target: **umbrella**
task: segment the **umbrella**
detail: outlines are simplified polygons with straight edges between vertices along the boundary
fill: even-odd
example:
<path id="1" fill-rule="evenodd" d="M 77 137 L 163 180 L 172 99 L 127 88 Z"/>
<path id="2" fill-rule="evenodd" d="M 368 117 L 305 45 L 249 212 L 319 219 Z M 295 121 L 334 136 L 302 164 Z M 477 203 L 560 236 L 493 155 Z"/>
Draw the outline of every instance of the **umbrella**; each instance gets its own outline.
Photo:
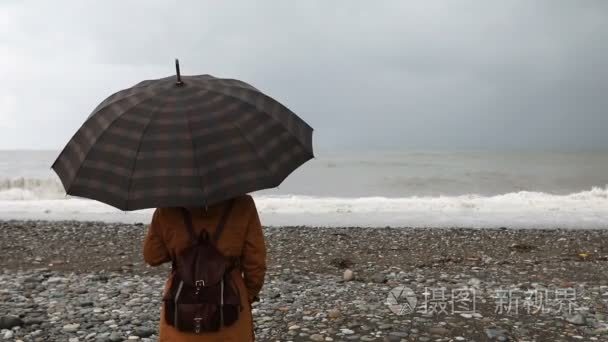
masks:
<path id="1" fill-rule="evenodd" d="M 210 75 L 181 76 L 176 59 L 177 75 L 154 80 L 147 80 L 113 94 L 97 106 L 60 153 L 52 168 L 58 175 L 68 195 L 90 198 L 106 203 L 122 210 L 134 210 L 143 208 L 210 205 L 232 197 L 263 189 L 276 187 L 294 170 L 313 157 L 312 128 L 286 107 L 247 83 L 233 79 L 216 78 Z"/>

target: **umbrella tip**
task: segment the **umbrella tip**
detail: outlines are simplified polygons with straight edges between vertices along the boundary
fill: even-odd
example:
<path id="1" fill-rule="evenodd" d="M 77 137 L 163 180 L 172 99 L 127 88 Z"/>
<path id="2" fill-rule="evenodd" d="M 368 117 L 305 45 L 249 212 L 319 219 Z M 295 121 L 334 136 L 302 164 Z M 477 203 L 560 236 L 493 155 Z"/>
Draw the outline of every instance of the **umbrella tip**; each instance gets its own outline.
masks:
<path id="1" fill-rule="evenodd" d="M 177 86 L 181 86 L 184 84 L 181 79 L 180 69 L 179 62 L 179 61 L 176 57 L 175 61 L 176 73 L 176 84 Z"/>

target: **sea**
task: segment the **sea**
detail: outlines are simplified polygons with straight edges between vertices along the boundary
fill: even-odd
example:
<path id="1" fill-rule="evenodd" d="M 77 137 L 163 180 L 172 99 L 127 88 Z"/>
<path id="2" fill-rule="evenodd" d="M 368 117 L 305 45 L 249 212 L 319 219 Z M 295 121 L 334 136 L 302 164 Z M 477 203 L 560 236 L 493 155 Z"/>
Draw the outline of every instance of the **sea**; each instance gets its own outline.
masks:
<path id="1" fill-rule="evenodd" d="M 253 193 L 262 223 L 269 226 L 348 227 L 398 227 L 543 228 L 563 228 L 567 229 L 608 228 L 608 151 L 579 152 L 515 151 L 359 151 L 355 152 L 323 152 L 297 170 L 277 188 Z M 13 219 L 101 221 L 114 222 L 149 222 L 153 209 L 125 212 L 96 201 L 67 196 L 58 178 L 50 168 L 59 151 L 0 151 L 0 221 Z"/>

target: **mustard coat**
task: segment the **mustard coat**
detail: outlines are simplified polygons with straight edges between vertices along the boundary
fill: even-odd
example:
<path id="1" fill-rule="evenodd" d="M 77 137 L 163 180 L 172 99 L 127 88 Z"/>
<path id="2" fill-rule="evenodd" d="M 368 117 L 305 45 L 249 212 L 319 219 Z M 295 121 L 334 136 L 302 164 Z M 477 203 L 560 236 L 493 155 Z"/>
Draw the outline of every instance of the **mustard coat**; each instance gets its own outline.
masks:
<path id="1" fill-rule="evenodd" d="M 247 195 L 235 199 L 234 205 L 217 245 L 220 252 L 227 256 L 240 256 L 241 268 L 233 270 L 233 276 L 241 296 L 242 309 L 237 322 L 214 333 L 191 334 L 178 331 L 166 323 L 164 317 L 164 312 L 161 308 L 159 341 L 182 342 L 196 342 L 209 341 L 226 342 L 230 341 L 241 342 L 253 341 L 254 337 L 251 310 L 251 304 L 258 294 L 263 284 L 266 270 L 266 252 L 263 234 L 258 214 L 253 199 Z M 145 262 L 152 266 L 157 266 L 171 261 L 171 256 L 179 253 L 189 245 L 189 238 L 180 208 L 159 208 L 155 211 L 144 242 L 143 251 Z M 204 229 L 213 235 L 227 203 L 227 201 L 207 208 L 190 208 L 194 227 L 197 234 Z M 165 293 L 170 288 L 170 276 L 165 285 Z"/>

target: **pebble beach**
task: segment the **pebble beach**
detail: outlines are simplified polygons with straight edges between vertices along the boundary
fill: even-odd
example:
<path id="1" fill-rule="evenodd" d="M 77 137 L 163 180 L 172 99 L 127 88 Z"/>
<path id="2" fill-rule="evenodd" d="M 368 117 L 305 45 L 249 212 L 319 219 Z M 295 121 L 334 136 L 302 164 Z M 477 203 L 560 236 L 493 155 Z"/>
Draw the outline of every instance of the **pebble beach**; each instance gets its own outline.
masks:
<path id="1" fill-rule="evenodd" d="M 518 229 L 474 229 L 265 227 L 268 252 L 268 270 L 260 301 L 253 305 L 256 339 L 262 341 L 608 341 L 608 230 Z M 141 244 L 147 227 L 143 224 L 61 221 L 0 221 L 0 341 L 156 341 L 162 288 L 169 270 L 169 265 L 153 268 L 142 263 Z"/>

